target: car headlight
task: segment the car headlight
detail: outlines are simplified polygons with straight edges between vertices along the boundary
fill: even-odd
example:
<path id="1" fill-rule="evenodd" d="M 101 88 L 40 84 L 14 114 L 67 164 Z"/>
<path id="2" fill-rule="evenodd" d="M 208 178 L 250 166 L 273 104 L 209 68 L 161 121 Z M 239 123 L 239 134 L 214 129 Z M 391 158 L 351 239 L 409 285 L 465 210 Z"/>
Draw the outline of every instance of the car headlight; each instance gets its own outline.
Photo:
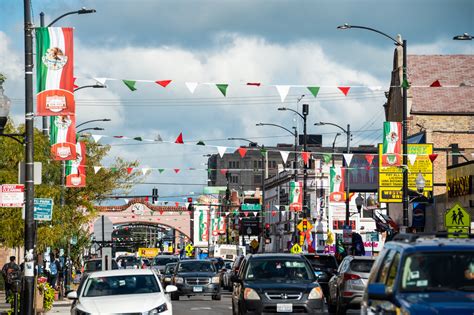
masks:
<path id="1" fill-rule="evenodd" d="M 181 277 L 175 277 L 175 283 L 178 284 L 182 284 L 184 283 L 184 279 Z"/>
<path id="2" fill-rule="evenodd" d="M 165 303 L 163 303 L 163 304 L 147 312 L 142 313 L 142 315 L 146 315 L 159 314 L 164 312 L 168 310 L 167 304 Z"/>
<path id="3" fill-rule="evenodd" d="M 215 284 L 219 284 L 220 282 L 220 278 L 219 276 L 216 276 L 212 277 L 212 283 Z"/>
<path id="4" fill-rule="evenodd" d="M 244 299 L 247 300 L 260 300 L 260 296 L 258 294 L 254 289 L 250 288 L 245 288 L 244 293 Z"/>
<path id="5" fill-rule="evenodd" d="M 164 281 L 169 282 L 171 281 L 171 278 L 170 277 L 166 277 L 165 276 Z"/>
<path id="6" fill-rule="evenodd" d="M 319 286 L 312 289 L 309 294 L 308 299 L 321 299 L 323 298 L 323 294 L 321 288 Z"/>

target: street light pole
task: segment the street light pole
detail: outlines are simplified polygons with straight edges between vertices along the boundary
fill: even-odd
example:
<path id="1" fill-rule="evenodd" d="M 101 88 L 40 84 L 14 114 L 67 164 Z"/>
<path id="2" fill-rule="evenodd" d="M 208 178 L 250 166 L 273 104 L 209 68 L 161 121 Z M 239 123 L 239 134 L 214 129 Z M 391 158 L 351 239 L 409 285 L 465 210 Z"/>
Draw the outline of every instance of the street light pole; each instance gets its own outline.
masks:
<path id="1" fill-rule="evenodd" d="M 336 166 L 335 165 L 334 152 L 335 154 L 335 145 L 337 137 L 341 135 L 340 133 L 337 133 L 332 144 L 332 151 L 333 155 L 332 156 L 332 167 Z"/>

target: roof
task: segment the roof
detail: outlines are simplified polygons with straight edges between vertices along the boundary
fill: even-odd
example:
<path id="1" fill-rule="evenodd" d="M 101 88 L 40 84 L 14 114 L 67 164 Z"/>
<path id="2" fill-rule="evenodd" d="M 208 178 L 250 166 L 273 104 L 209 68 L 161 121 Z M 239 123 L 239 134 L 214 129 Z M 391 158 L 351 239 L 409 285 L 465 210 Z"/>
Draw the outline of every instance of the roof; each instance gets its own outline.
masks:
<path id="1" fill-rule="evenodd" d="M 128 275 L 153 275 L 154 273 L 155 272 L 150 269 L 119 269 L 117 270 L 99 271 L 92 273 L 91 273 L 89 277 L 97 278 L 100 277 L 123 276 Z"/>
<path id="2" fill-rule="evenodd" d="M 387 247 L 401 247 L 405 250 L 410 252 L 429 251 L 443 252 L 450 251 L 474 251 L 474 239 L 470 238 L 441 238 L 421 237 L 413 241 L 392 241 L 386 243 Z"/>
<path id="3" fill-rule="evenodd" d="M 291 254 L 287 253 L 264 253 L 260 254 L 253 254 L 249 256 L 253 259 L 262 259 L 271 258 L 269 259 L 282 258 L 301 259 L 302 259 L 302 256 L 298 255 Z"/>
<path id="4" fill-rule="evenodd" d="M 474 55 L 408 55 L 407 58 L 408 77 L 411 87 L 409 91 L 412 97 L 412 101 L 411 114 L 448 114 L 457 115 L 474 114 Z M 442 87 L 431 87 L 429 86 L 438 80 Z"/>

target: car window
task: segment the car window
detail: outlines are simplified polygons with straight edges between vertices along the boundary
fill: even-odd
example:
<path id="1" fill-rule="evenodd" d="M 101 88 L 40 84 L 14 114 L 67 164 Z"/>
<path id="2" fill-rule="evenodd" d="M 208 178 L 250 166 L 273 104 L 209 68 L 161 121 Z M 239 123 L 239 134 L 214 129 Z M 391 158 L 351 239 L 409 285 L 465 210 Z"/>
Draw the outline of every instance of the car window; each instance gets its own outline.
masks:
<path id="1" fill-rule="evenodd" d="M 388 272 L 394 256 L 396 252 L 397 251 L 391 250 L 390 250 L 384 258 L 383 263 L 382 261 L 381 269 L 376 280 L 376 282 L 385 283 L 385 279 L 387 278 Z"/>
<path id="2" fill-rule="evenodd" d="M 367 260 L 355 259 L 350 262 L 350 270 L 351 270 L 355 272 L 369 273 L 371 269 L 374 262 L 373 260 Z"/>
<path id="3" fill-rule="evenodd" d="M 397 252 L 394 257 L 393 260 L 393 261 L 388 272 L 387 278 L 385 283 L 387 288 L 391 293 L 393 290 L 393 288 L 397 274 L 397 273 L 399 266 L 400 258 L 400 254 Z"/>
<path id="4" fill-rule="evenodd" d="M 132 294 L 140 294 L 160 292 L 160 288 L 154 276 L 152 275 L 122 275 L 120 276 L 94 277 L 89 277 L 87 282 L 85 285 L 83 296 L 86 297 L 93 297 L 117 295 Z"/>
<path id="5" fill-rule="evenodd" d="M 328 268 L 337 269 L 337 262 L 334 256 L 326 255 L 305 255 L 305 256 L 309 261 L 311 264 L 313 268 Z"/>
<path id="6" fill-rule="evenodd" d="M 280 258 L 276 259 L 257 259 L 249 260 L 248 265 L 245 269 L 244 279 L 248 281 L 269 280 L 278 282 L 287 281 L 301 281 L 310 282 L 314 281 L 314 273 L 312 269 L 305 260 L 297 260 L 291 259 Z"/>
<path id="7" fill-rule="evenodd" d="M 213 263 L 208 261 L 190 261 L 188 262 L 181 262 L 179 265 L 178 269 L 178 273 L 183 272 L 217 272 Z"/>
<path id="8" fill-rule="evenodd" d="M 389 251 L 388 249 L 383 249 L 382 251 L 375 261 L 373 268 L 373 270 L 370 274 L 368 279 L 368 283 L 372 283 L 376 282 L 377 277 L 380 269 L 380 267 L 386 255 Z"/>
<path id="9" fill-rule="evenodd" d="M 339 273 L 343 273 L 343 272 L 347 271 L 347 266 L 348 268 L 349 261 L 348 259 L 344 259 L 339 267 L 338 271 Z"/>
<path id="10" fill-rule="evenodd" d="M 178 261 L 178 259 L 174 257 L 157 257 L 156 259 L 155 257 L 154 263 L 155 265 L 159 265 L 161 266 L 165 265 L 169 263 L 176 262 Z"/>
<path id="11" fill-rule="evenodd" d="M 165 274 L 170 274 L 174 273 L 175 267 L 177 265 L 167 265 L 165 268 Z"/>

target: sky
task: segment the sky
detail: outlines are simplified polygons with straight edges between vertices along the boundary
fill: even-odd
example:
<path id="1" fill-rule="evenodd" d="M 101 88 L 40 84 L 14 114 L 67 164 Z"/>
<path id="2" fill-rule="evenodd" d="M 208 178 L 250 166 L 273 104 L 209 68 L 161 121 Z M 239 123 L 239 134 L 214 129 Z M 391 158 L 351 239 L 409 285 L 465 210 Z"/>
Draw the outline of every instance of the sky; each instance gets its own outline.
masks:
<path id="1" fill-rule="evenodd" d="M 174 80 L 165 89 L 153 83 L 138 82 L 133 93 L 122 82 L 109 80 L 106 89 L 82 89 L 76 93 L 77 123 L 107 117 L 113 121 L 86 125 L 90 127 L 103 127 L 105 131 L 93 131 L 96 135 L 136 137 L 174 141 L 182 131 L 185 145 L 150 142 L 141 142 L 104 137 L 99 141 L 112 147 L 109 158 L 102 165 L 107 168 L 115 157 L 139 161 L 141 168 L 164 168 L 165 172 L 152 171 L 131 194 L 150 194 L 153 187 L 157 186 L 163 199 L 178 199 L 171 197 L 200 193 L 207 182 L 206 155 L 217 153 L 216 146 L 228 147 L 227 153 L 246 142 L 226 140 L 230 137 L 247 138 L 268 146 L 280 143 L 294 143 L 291 135 L 277 128 L 254 126 L 259 122 L 279 124 L 289 129 L 294 125 L 302 132 L 302 119 L 289 112 L 277 111 L 278 107 L 284 106 L 301 111 L 301 104 L 309 103 L 308 133 L 323 134 L 323 145 L 331 145 L 337 130 L 333 127 L 315 127 L 314 122 L 325 121 L 345 126 L 349 123 L 354 133 L 352 145 L 375 144 L 381 141 L 384 95 L 390 84 L 394 45 L 389 39 L 372 32 L 356 29 L 341 31 L 336 26 L 346 23 L 374 28 L 396 37 L 399 33 L 407 42 L 408 54 L 474 54 L 473 41 L 453 41 L 452 37 L 466 32 L 474 34 L 474 0 L 397 0 L 263 1 L 231 0 L 227 1 L 63 0 L 32 0 L 33 23 L 39 27 L 39 13 L 44 11 L 46 24 L 64 13 L 86 7 L 98 10 L 94 14 L 66 16 L 54 26 L 74 27 L 75 73 L 78 86 L 95 84 L 94 78 L 110 78 L 136 80 Z M 5 92 L 13 101 L 11 116 L 17 124 L 24 120 L 23 4 L 18 0 L 0 0 L 0 72 L 6 74 Z M 283 103 L 274 85 L 301 85 L 291 88 Z M 201 83 L 218 83 L 229 84 L 225 98 L 215 86 Z M 322 87 L 316 98 L 306 89 L 308 85 Z M 193 94 L 187 89 L 185 82 L 200 82 Z M 354 86 L 346 97 L 338 90 L 337 86 Z M 262 82 L 260 87 L 245 86 L 245 82 Z M 337 146 L 345 146 L 345 137 L 338 137 Z M 193 146 L 199 140 L 210 146 Z M 35 126 L 41 128 L 41 119 L 36 117 Z M 172 169 L 182 169 L 177 175 Z"/>

